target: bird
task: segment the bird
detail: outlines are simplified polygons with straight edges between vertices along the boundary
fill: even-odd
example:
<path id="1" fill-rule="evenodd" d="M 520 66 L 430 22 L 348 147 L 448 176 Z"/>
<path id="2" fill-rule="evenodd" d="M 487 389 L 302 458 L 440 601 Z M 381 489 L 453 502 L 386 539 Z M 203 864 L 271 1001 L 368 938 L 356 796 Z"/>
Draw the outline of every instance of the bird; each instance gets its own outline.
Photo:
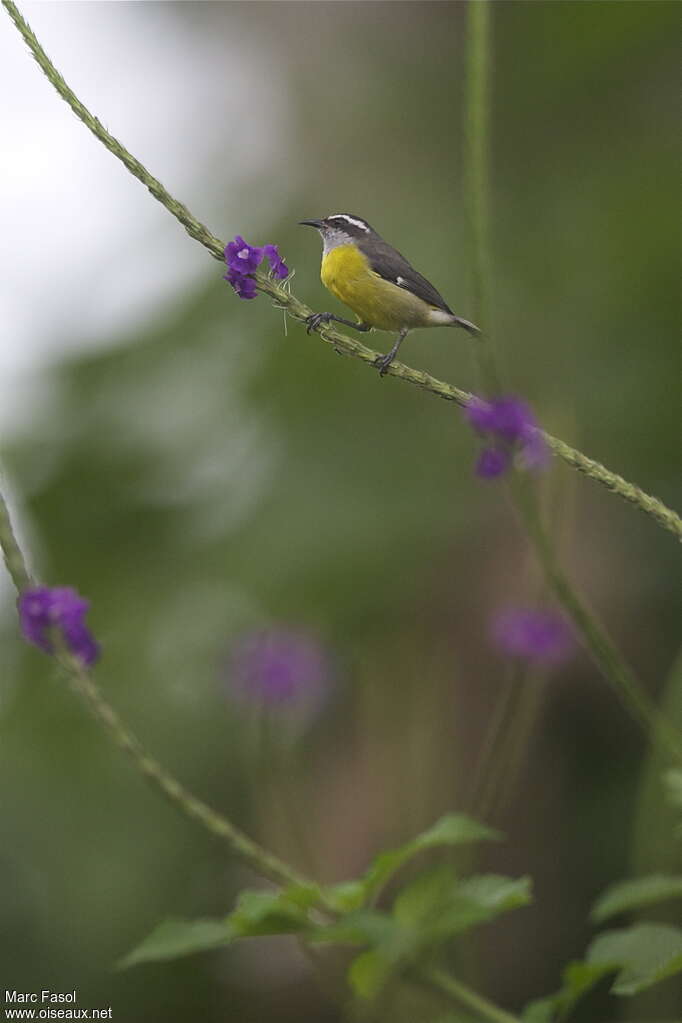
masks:
<path id="1" fill-rule="evenodd" d="M 408 332 L 417 327 L 451 326 L 463 328 L 475 337 L 482 333 L 475 324 L 454 314 L 435 287 L 423 276 L 413 268 L 407 259 L 380 236 L 367 221 L 358 216 L 342 213 L 319 219 L 302 220 L 298 224 L 317 228 L 323 241 L 321 279 L 326 288 L 357 315 L 357 323 L 326 311 L 306 317 L 307 333 L 323 324 L 334 321 L 361 331 L 377 330 L 397 332 L 396 340 L 388 353 L 378 357 L 375 363 L 382 377 L 386 374 Z"/>

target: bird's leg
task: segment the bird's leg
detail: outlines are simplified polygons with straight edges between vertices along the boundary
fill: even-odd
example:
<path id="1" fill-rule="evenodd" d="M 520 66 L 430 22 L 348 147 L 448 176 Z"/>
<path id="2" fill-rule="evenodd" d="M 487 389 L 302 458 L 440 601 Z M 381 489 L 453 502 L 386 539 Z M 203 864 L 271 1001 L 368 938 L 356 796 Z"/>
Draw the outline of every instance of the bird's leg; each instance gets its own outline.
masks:
<path id="1" fill-rule="evenodd" d="M 374 365 L 379 369 L 380 376 L 384 376 L 387 372 L 390 365 L 397 354 L 401 344 L 407 335 L 409 329 L 403 328 L 400 332 L 390 351 L 386 354 L 378 357 L 375 361 Z"/>
<path id="2" fill-rule="evenodd" d="M 327 324 L 332 321 L 340 323 L 353 328 L 359 331 L 365 332 L 371 329 L 369 325 L 359 322 L 354 322 L 336 315 L 329 312 L 323 312 L 321 313 L 313 313 L 305 319 L 308 335 L 312 330 L 316 330 L 321 324 Z"/>

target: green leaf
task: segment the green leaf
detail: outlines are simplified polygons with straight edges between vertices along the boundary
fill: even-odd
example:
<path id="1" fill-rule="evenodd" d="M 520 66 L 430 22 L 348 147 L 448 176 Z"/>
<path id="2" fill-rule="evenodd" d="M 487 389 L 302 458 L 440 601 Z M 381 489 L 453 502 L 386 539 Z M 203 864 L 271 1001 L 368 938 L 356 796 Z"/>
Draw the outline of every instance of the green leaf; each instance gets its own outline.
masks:
<path id="1" fill-rule="evenodd" d="M 565 1018 L 579 1000 L 584 995 L 602 978 L 614 969 L 611 965 L 595 963 L 591 964 L 581 961 L 568 964 L 563 973 L 563 983 L 561 988 L 556 994 L 528 1003 L 522 1014 L 522 1023 L 552 1023 L 556 1020 Z"/>
<path id="2" fill-rule="evenodd" d="M 464 815 L 454 813 L 445 815 L 429 829 L 399 848 L 381 853 L 375 859 L 361 882 L 364 892 L 364 900 L 371 898 L 403 865 L 420 852 L 432 848 L 500 838 L 500 834 L 492 829 Z"/>
<path id="3" fill-rule="evenodd" d="M 418 876 L 399 893 L 395 900 L 393 914 L 399 927 L 413 931 L 412 951 L 416 953 L 429 946 L 443 942 L 477 925 L 488 922 L 504 912 L 530 902 L 530 881 L 526 877 L 516 880 L 490 874 L 459 882 L 451 865 L 442 865 Z"/>
<path id="4" fill-rule="evenodd" d="M 358 909 L 362 906 L 365 899 L 365 887 L 363 882 L 358 880 L 345 881 L 325 888 L 323 892 L 335 908 L 340 912 L 348 912 L 352 910 Z"/>
<path id="5" fill-rule="evenodd" d="M 367 999 L 374 998 L 394 974 L 429 948 L 475 925 L 492 919 L 500 913 L 528 902 L 530 898 L 528 878 L 515 880 L 494 875 L 477 876 L 460 883 L 451 865 L 441 865 L 422 873 L 400 891 L 394 902 L 392 915 L 368 910 L 357 910 L 329 927 L 319 928 L 305 939 L 315 943 L 329 941 L 337 943 L 364 944 L 371 946 L 355 958 L 349 970 L 348 980 L 357 996 Z"/>
<path id="6" fill-rule="evenodd" d="M 432 1023 L 480 1023 L 480 1019 L 467 1015 L 460 1015 L 462 1014 L 452 1012 L 445 1015 L 437 1017 Z"/>
<path id="7" fill-rule="evenodd" d="M 666 792 L 667 800 L 670 805 L 677 810 L 682 811 L 682 769 L 674 768 L 666 771 L 663 776 L 663 781 Z M 682 838 L 682 822 L 676 827 L 676 835 Z"/>
<path id="8" fill-rule="evenodd" d="M 308 910 L 319 903 L 321 891 L 317 885 L 293 885 L 283 890 L 246 890 L 239 895 L 235 909 L 224 920 L 168 920 L 161 924 L 119 964 L 122 969 L 141 962 L 172 959 L 228 944 L 239 938 L 296 933 L 312 930 L 313 926 L 308 917 Z"/>
<path id="9" fill-rule="evenodd" d="M 616 995 L 634 995 L 664 979 L 682 971 L 682 930 L 668 925 L 646 923 L 624 929 L 606 932 L 595 939 L 588 949 L 587 962 L 593 964 L 606 964 L 619 971 L 611 990 Z"/>
<path id="10" fill-rule="evenodd" d="M 237 936 L 229 920 L 198 919 L 193 920 L 170 919 L 159 924 L 143 942 L 134 949 L 118 963 L 118 968 L 124 969 L 145 962 L 169 960 L 230 944 Z"/>
<path id="11" fill-rule="evenodd" d="M 422 873 L 404 887 L 397 895 L 393 907 L 393 916 L 400 925 L 419 928 L 436 919 L 451 908 L 457 897 L 458 891 L 458 881 L 453 867 L 448 864 L 438 866 Z"/>
<path id="12" fill-rule="evenodd" d="M 388 960 L 379 948 L 373 948 L 362 953 L 353 960 L 348 972 L 348 981 L 355 994 L 360 998 L 370 1000 L 376 997 L 388 980 L 391 973 L 393 964 Z"/>
<path id="13" fill-rule="evenodd" d="M 246 890 L 240 894 L 235 909 L 227 918 L 237 937 L 247 937 L 301 932 L 311 927 L 306 911 L 316 900 L 312 900 L 312 894 L 301 886 L 280 891 Z"/>
<path id="14" fill-rule="evenodd" d="M 589 947 L 586 960 L 570 963 L 564 971 L 562 988 L 555 994 L 529 1003 L 522 1014 L 522 1023 L 552 1023 L 557 1019 L 564 1019 L 582 996 L 607 974 L 618 972 L 610 991 L 618 995 L 633 995 L 682 970 L 682 930 L 665 925 L 641 924 L 630 928 L 607 932 L 597 937 Z"/>
<path id="15" fill-rule="evenodd" d="M 348 972 L 348 981 L 355 994 L 364 999 L 374 999 L 390 979 L 407 961 L 414 957 L 416 949 L 414 932 L 401 929 L 393 924 L 385 932 L 378 944 L 362 953 L 354 959 Z"/>
<path id="16" fill-rule="evenodd" d="M 663 780 L 669 803 L 678 809 L 682 810 L 682 769 L 674 768 L 666 771 L 663 776 Z"/>
<path id="17" fill-rule="evenodd" d="M 682 876 L 662 875 L 657 874 L 623 882 L 610 886 L 597 901 L 592 909 L 591 916 L 594 921 L 599 923 L 617 914 L 676 897 L 682 896 Z"/>
<path id="18" fill-rule="evenodd" d="M 552 1023 L 555 1019 L 555 996 L 548 996 L 548 997 L 536 1000 L 528 1004 L 522 1012 L 521 1017 L 522 1023 Z"/>
<path id="19" fill-rule="evenodd" d="M 385 940 L 394 928 L 394 923 L 388 914 L 371 910 L 358 910 L 350 913 L 337 922 L 326 926 L 318 927 L 305 937 L 307 941 L 314 944 L 326 944 L 330 943 L 346 945 L 376 945 Z"/>
<path id="20" fill-rule="evenodd" d="M 399 893 L 394 903 L 394 915 L 398 923 L 423 929 L 428 935 L 441 939 L 459 933 L 474 925 L 490 921 L 503 912 L 528 904 L 531 900 L 529 878 L 512 879 L 495 875 L 475 876 L 459 882 L 451 865 L 443 865 L 420 875 Z"/>
<path id="21" fill-rule="evenodd" d="M 515 879 L 493 874 L 474 876 L 464 881 L 460 886 L 460 893 L 488 912 L 488 919 L 492 919 L 498 914 L 528 905 L 532 902 L 532 879 L 527 876 Z"/>

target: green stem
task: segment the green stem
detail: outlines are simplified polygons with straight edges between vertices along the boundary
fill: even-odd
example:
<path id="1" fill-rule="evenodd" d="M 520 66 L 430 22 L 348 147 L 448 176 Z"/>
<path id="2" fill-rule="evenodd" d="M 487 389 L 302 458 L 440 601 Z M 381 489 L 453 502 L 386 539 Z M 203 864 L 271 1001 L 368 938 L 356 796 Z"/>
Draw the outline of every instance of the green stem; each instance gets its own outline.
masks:
<path id="1" fill-rule="evenodd" d="M 281 885 L 302 884 L 308 882 L 284 863 L 254 842 L 222 816 L 192 794 L 174 778 L 153 758 L 146 752 L 139 741 L 107 702 L 94 681 L 76 659 L 61 651 L 57 659 L 66 673 L 72 690 L 83 699 L 117 744 L 129 755 L 140 772 L 145 776 L 186 816 L 201 823 L 209 832 L 227 844 L 232 853 L 247 863 L 260 874 Z M 26 567 L 25 559 L 14 534 L 4 498 L 0 492 L 0 547 L 14 583 L 19 592 L 34 583 Z"/>
<path id="2" fill-rule="evenodd" d="M 491 38 L 488 0 L 468 0 L 467 91 L 465 101 L 467 128 L 467 195 L 470 218 L 471 261 L 474 280 L 474 292 L 479 311 L 485 316 L 490 263 L 488 255 L 489 215 L 488 211 L 489 87 Z M 512 491 L 549 584 L 602 672 L 612 683 L 632 713 L 643 726 L 660 734 L 676 757 L 680 756 L 680 741 L 659 719 L 656 709 L 602 626 L 589 611 L 560 568 L 549 537 L 542 524 L 536 495 L 531 485 L 513 478 Z M 563 442 L 547 436 L 551 449 L 573 465 L 609 486 L 602 473 L 594 466 L 586 466 L 579 452 L 565 450 Z M 497 381 L 491 348 L 477 348 L 481 378 L 488 383 Z M 620 480 L 617 486 L 628 491 L 628 498 L 645 507 L 661 521 L 661 509 L 654 509 L 647 495 L 634 495 L 630 485 Z M 677 526 L 664 515 L 666 527 L 677 533 Z"/>
<path id="3" fill-rule="evenodd" d="M 495 1023 L 521 1023 L 520 1019 L 501 1008 L 460 981 L 438 968 L 423 969 L 419 975 L 420 982 L 474 1011 L 481 1019 Z"/>
<path id="4" fill-rule="evenodd" d="M 495 393 L 501 389 L 489 334 L 490 326 L 490 283 L 491 279 L 489 197 L 489 137 L 491 20 L 488 0 L 470 0 L 467 7 L 466 82 L 465 95 L 465 191 L 467 210 L 469 271 L 471 280 L 472 315 L 474 320 L 482 329 L 483 333 L 477 346 L 477 361 L 484 390 Z"/>
<path id="5" fill-rule="evenodd" d="M 260 875 L 281 886 L 306 884 L 310 882 L 268 851 L 253 841 L 227 819 L 191 793 L 146 752 L 139 741 L 105 699 L 91 676 L 69 658 L 62 658 L 61 662 L 67 673 L 71 689 L 86 702 L 94 715 L 106 729 L 114 741 L 129 755 L 139 771 L 185 816 L 200 823 L 213 836 L 226 843 L 233 854 L 247 864 Z"/>
<path id="6" fill-rule="evenodd" d="M 15 538 L 7 505 L 0 493 L 0 548 L 9 574 L 18 593 L 32 584 L 33 581 L 27 568 L 23 555 Z"/>
<path id="7" fill-rule="evenodd" d="M 504 736 L 508 730 L 509 721 L 513 718 L 518 687 L 520 670 L 517 664 L 512 664 L 501 684 L 502 691 L 496 700 L 492 715 L 489 719 L 483 743 L 479 751 L 472 781 L 470 787 L 470 802 L 472 815 L 483 820 L 488 820 L 494 807 L 494 798 L 498 786 L 497 769 L 504 770 L 507 765 L 498 753 L 502 749 Z"/>
<path id="8" fill-rule="evenodd" d="M 83 700 L 117 745 L 128 754 L 136 768 L 186 817 L 199 823 L 211 834 L 226 844 L 232 853 L 261 875 L 282 886 L 312 884 L 309 880 L 253 841 L 226 818 L 196 797 L 162 767 L 160 763 L 146 752 L 142 745 L 107 701 L 90 675 L 77 660 L 63 650 L 58 650 L 57 658 L 68 679 L 71 688 Z M 420 971 L 415 972 L 415 980 L 473 1008 L 495 1023 L 519 1023 L 482 997 L 440 971 Z M 24 557 L 13 532 L 6 504 L 0 491 L 0 546 L 18 591 L 33 582 L 27 570 Z M 319 906 L 335 918 L 336 911 L 320 892 Z"/>
<path id="9" fill-rule="evenodd" d="M 512 486 L 523 521 L 540 563 L 556 597 L 570 619 L 601 672 L 613 685 L 632 714 L 644 728 L 651 731 L 677 760 L 682 759 L 682 738 L 662 720 L 655 705 L 650 699 L 602 625 L 582 600 L 560 567 L 550 539 L 543 525 L 538 501 L 531 482 L 526 478 L 514 477 Z"/>
<path id="10" fill-rule="evenodd" d="M 218 260 L 222 260 L 225 244 L 196 219 L 184 205 L 172 197 L 156 178 L 112 136 L 78 99 L 51 62 L 12 0 L 1 0 L 46 77 L 74 112 L 93 133 L 149 190 L 154 197 L 184 226 L 189 235 L 199 242 Z M 645 512 L 673 535 L 682 541 L 682 518 L 659 500 L 564 442 L 547 434 L 543 434 L 551 450 L 569 465 Z M 472 398 L 470 393 L 395 361 L 389 368 L 389 374 L 440 397 L 465 407 Z M 284 286 L 261 272 L 254 275 L 258 288 L 295 319 L 304 321 L 313 312 Z M 316 330 L 321 339 L 341 353 L 374 365 L 379 353 L 328 325 L 322 325 Z M 487 26 L 487 3 L 483 0 L 470 5 L 471 24 L 477 26 L 476 45 L 480 45 L 482 24 Z M 486 153 L 478 141 L 472 151 L 477 153 L 476 160 Z M 476 264 L 483 272 L 486 262 L 482 260 Z M 478 7 L 486 10 L 485 14 L 475 13 Z M 481 63 L 475 80 L 479 81 Z M 476 204 L 475 209 L 481 212 L 481 207 Z"/>

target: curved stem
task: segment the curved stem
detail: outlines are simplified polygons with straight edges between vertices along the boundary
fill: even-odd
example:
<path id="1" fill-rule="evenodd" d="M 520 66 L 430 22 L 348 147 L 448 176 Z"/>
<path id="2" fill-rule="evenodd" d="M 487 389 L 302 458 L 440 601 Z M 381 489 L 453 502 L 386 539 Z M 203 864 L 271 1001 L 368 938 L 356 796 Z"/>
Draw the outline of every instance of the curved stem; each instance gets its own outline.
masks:
<path id="1" fill-rule="evenodd" d="M 659 734 L 672 755 L 678 758 L 682 755 L 682 741 L 661 719 L 656 708 L 601 624 L 589 610 L 562 570 L 550 539 L 542 523 L 538 500 L 532 483 L 513 474 L 512 492 L 527 532 L 534 547 L 548 583 L 604 676 L 612 683 L 635 718 L 647 729 Z M 477 301 L 482 304 L 486 299 L 489 272 L 488 247 L 488 150 L 489 120 L 488 83 L 490 68 L 491 35 L 488 0 L 468 0 L 468 88 L 466 98 L 469 155 L 467 183 L 471 225 L 470 231 Z M 566 450 L 562 442 L 548 436 L 549 447 L 577 467 L 587 468 L 580 453 Z M 479 366 L 484 380 L 496 380 L 492 350 L 478 348 Z M 647 495 L 635 495 L 630 484 L 620 479 L 619 488 L 629 490 L 629 499 L 653 511 Z M 520 722 L 528 713 L 532 690 L 528 689 L 525 699 L 520 702 L 517 714 Z M 609 485 L 597 468 L 590 466 L 590 474 Z"/>
<path id="2" fill-rule="evenodd" d="M 196 219 L 184 205 L 173 197 L 155 177 L 110 134 L 80 101 L 51 62 L 13 0 L 1 0 L 41 69 L 59 94 L 89 129 L 184 227 L 188 234 L 203 245 L 215 259 L 222 260 L 225 244 Z M 543 434 L 551 450 L 572 467 L 646 513 L 677 538 L 682 541 L 682 518 L 658 499 L 564 442 L 548 434 Z M 465 406 L 471 399 L 471 393 L 395 361 L 388 369 L 388 374 L 408 382 L 438 396 Z M 254 274 L 259 289 L 296 319 L 303 321 L 313 312 L 285 287 L 261 272 Z M 329 325 L 322 325 L 316 330 L 320 338 L 340 352 L 374 365 L 379 354 Z M 472 25 L 478 34 L 487 26 L 488 13 L 486 3 L 470 3 Z M 477 135 L 472 137 L 478 139 L 486 110 L 486 93 L 482 93 L 479 108 Z M 475 148 L 477 164 L 486 151 L 477 140 Z"/>
<path id="3" fill-rule="evenodd" d="M 18 593 L 28 586 L 32 585 L 33 581 L 27 568 L 23 555 L 14 535 L 9 511 L 4 499 L 0 493 L 0 549 L 9 574 Z"/>
<path id="4" fill-rule="evenodd" d="M 106 700 L 91 676 L 70 658 L 62 657 L 60 661 L 73 691 L 85 701 L 94 715 L 103 725 L 113 739 L 131 758 L 140 772 L 149 779 L 156 788 L 187 817 L 201 823 L 206 830 L 229 846 L 231 852 L 262 876 L 282 886 L 310 883 L 286 864 L 252 840 L 226 818 L 196 797 L 164 769 L 161 764 L 147 753 L 139 741 Z"/>
<path id="5" fill-rule="evenodd" d="M 538 501 L 530 481 L 518 477 L 511 480 L 517 505 L 521 512 L 526 531 L 530 538 L 540 563 L 556 597 L 575 626 L 585 645 L 603 674 L 614 686 L 635 719 L 661 741 L 676 760 L 682 760 L 682 737 L 667 724 L 602 625 L 577 593 L 560 566 L 552 544 L 543 524 Z"/>
<path id="6" fill-rule="evenodd" d="M 229 821 L 191 793 L 146 752 L 139 741 L 105 699 L 93 679 L 77 660 L 62 650 L 58 655 L 58 660 L 67 677 L 72 690 L 83 699 L 117 744 L 130 756 L 138 770 L 186 816 L 201 823 L 209 832 L 227 844 L 231 852 L 248 864 L 258 873 L 280 885 L 305 884 L 309 882 L 283 862 L 253 841 Z M 16 540 L 5 501 L 0 492 L 0 547 L 12 579 L 19 593 L 34 582 L 30 577 L 23 554 Z"/>
<path id="7" fill-rule="evenodd" d="M 494 1023 L 521 1023 L 520 1019 L 501 1008 L 465 984 L 439 968 L 423 969 L 417 976 L 421 983 L 474 1011 L 481 1019 Z"/>
<path id="8" fill-rule="evenodd" d="M 483 331 L 476 348 L 477 363 L 483 388 L 490 393 L 500 392 L 500 382 L 489 332 L 490 324 L 490 303 L 489 294 L 491 275 L 489 216 L 489 135 L 488 130 L 490 99 L 490 12 L 488 0 L 476 0 L 467 4 L 466 81 L 464 108 L 465 112 L 465 131 L 464 172 L 468 233 L 468 259 L 470 271 L 473 318 Z"/>

